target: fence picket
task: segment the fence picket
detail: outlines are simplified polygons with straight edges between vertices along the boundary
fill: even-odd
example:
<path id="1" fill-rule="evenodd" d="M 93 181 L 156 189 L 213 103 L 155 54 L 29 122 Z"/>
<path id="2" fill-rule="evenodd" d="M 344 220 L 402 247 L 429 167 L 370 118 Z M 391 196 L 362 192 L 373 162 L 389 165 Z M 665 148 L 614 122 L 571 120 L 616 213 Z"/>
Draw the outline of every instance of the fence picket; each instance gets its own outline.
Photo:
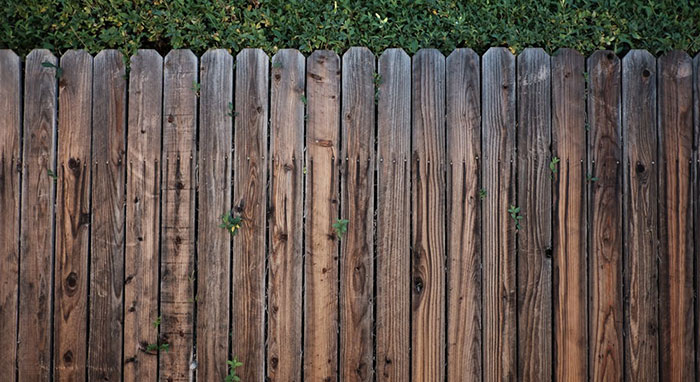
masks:
<path id="1" fill-rule="evenodd" d="M 264 335 L 265 319 L 265 284 L 266 262 L 267 167 L 268 103 L 268 82 L 269 58 L 261 49 L 245 49 L 237 55 L 236 75 L 235 108 L 237 114 L 235 122 L 234 183 L 234 211 L 243 218 L 240 233 L 233 238 L 233 280 L 232 333 L 233 353 L 243 364 L 238 372 L 243 381 L 260 382 L 265 379 Z"/>
<path id="2" fill-rule="evenodd" d="M 588 60 L 589 89 L 588 96 L 588 115 L 590 123 L 589 148 L 590 222 L 590 292 L 589 321 L 590 339 L 589 346 L 591 365 L 590 375 L 592 380 L 619 380 L 623 378 L 622 301 L 622 183 L 620 113 L 620 59 L 611 51 L 597 51 Z"/>
<path id="3" fill-rule="evenodd" d="M 552 85 L 552 153 L 560 159 L 555 180 L 553 199 L 553 237 L 554 283 L 553 287 L 554 335 L 554 376 L 556 381 L 584 380 L 588 377 L 587 289 L 587 218 L 586 181 L 587 169 L 586 160 L 585 61 L 583 56 L 571 49 L 560 49 L 551 57 Z"/>
<path id="4" fill-rule="evenodd" d="M 411 58 L 401 49 L 389 49 L 382 54 L 379 60 L 379 75 L 377 116 L 378 120 L 377 129 L 377 200 L 376 281 L 377 285 L 376 308 L 376 376 L 378 381 L 409 381 L 410 362 L 410 197 L 405 191 L 410 187 L 411 105 Z"/>
<path id="5" fill-rule="evenodd" d="M 56 162 L 55 157 L 57 102 L 57 70 L 58 60 L 46 49 L 32 51 L 26 58 L 25 67 L 22 166 L 19 284 L 19 329 L 17 341 L 18 381 L 48 381 L 51 375 L 52 289 L 55 185 L 56 181 Z"/>
<path id="6" fill-rule="evenodd" d="M 623 166 L 624 202 L 623 206 L 625 245 L 624 262 L 625 356 L 625 375 L 627 380 L 658 379 L 658 323 L 657 221 L 657 169 L 656 92 L 656 60 L 648 51 L 632 50 L 622 59 L 622 102 Z"/>
<path id="7" fill-rule="evenodd" d="M 305 58 L 299 51 L 285 49 L 278 52 L 273 58 L 271 90 L 270 129 L 271 151 L 270 178 L 269 255 L 269 273 L 267 351 L 268 375 L 270 382 L 281 381 L 297 382 L 301 380 L 303 296 L 303 217 L 304 103 L 302 99 L 305 87 Z"/>
<path id="8" fill-rule="evenodd" d="M 483 286 L 483 361 L 484 379 L 488 381 L 517 378 L 516 268 L 515 235 L 516 226 L 508 211 L 509 207 L 516 204 L 515 185 L 515 166 L 512 162 L 515 158 L 515 85 L 515 57 L 505 48 L 490 48 L 482 58 L 482 185 L 486 194 L 482 206 Z"/>
<path id="9" fill-rule="evenodd" d="M 231 233 L 219 227 L 221 223 L 221 216 L 231 210 L 231 158 L 233 139 L 233 111 L 229 106 L 233 101 L 233 58 L 225 49 L 207 51 L 201 58 L 200 70 L 201 96 L 200 94 L 199 131 L 198 179 L 197 272 L 199 279 L 197 286 L 197 317 L 196 328 L 198 368 L 197 373 L 198 379 L 206 381 L 223 381 L 228 374 L 227 366 L 229 341 L 228 330 L 230 310 L 229 305 Z"/>
<path id="10" fill-rule="evenodd" d="M 195 236 L 195 187 L 197 101 L 198 96 L 197 59 L 190 50 L 173 50 L 165 57 L 164 64 L 162 155 L 161 210 L 161 254 L 160 307 L 161 321 L 158 343 L 152 345 L 156 347 L 168 346 L 168 351 L 150 350 L 159 354 L 159 372 L 161 380 L 174 381 L 190 381 L 190 365 L 194 360 L 194 346 L 193 342 L 195 295 L 197 276 L 194 266 Z"/>
<path id="11" fill-rule="evenodd" d="M 446 62 L 447 157 L 449 161 L 447 173 L 447 246 L 448 250 L 447 323 L 447 376 L 449 381 L 480 380 L 482 375 L 481 354 L 482 345 L 481 318 L 482 309 L 481 294 L 481 218 L 480 175 L 481 137 L 480 60 L 478 55 L 470 49 L 458 49 L 448 56 Z"/>
<path id="12" fill-rule="evenodd" d="M 163 67 L 163 58 L 155 50 L 139 50 L 131 59 L 131 67 L 129 75 L 129 113 L 127 139 L 127 176 L 125 274 L 124 296 L 125 301 L 124 334 L 124 381 L 153 381 L 157 379 L 158 357 L 147 350 L 148 344 L 157 344 L 159 310 L 158 303 L 159 285 L 161 162 Z"/>
<path id="13" fill-rule="evenodd" d="M 58 380 L 84 381 L 87 361 L 87 349 L 85 339 L 87 335 L 88 282 L 88 258 L 90 225 L 91 145 L 91 121 L 93 58 L 85 51 L 72 50 L 65 53 L 60 60 L 62 71 L 59 92 L 57 175 L 56 226 L 55 246 L 56 250 L 54 290 L 55 295 L 54 316 L 54 378 Z"/>
<path id="14" fill-rule="evenodd" d="M 417 381 L 440 380 L 444 379 L 445 349 L 445 274 L 446 258 L 445 245 L 446 193 L 445 166 L 445 57 L 436 49 L 422 49 L 413 56 L 412 101 L 413 130 L 412 135 L 412 206 L 413 210 L 412 233 L 412 323 L 412 378 Z"/>
<path id="15" fill-rule="evenodd" d="M 304 380 L 334 382 L 338 380 L 337 334 L 338 328 L 338 251 L 337 238 L 332 226 L 339 217 L 338 165 L 340 121 L 340 58 L 332 51 L 316 51 L 307 58 L 306 79 L 307 88 L 306 97 L 307 103 L 306 162 L 305 252 L 304 313 Z"/>
<path id="16" fill-rule="evenodd" d="M 95 201 L 92 205 L 90 270 L 90 297 L 88 360 L 88 380 L 119 380 L 122 374 L 122 338 L 124 266 L 124 217 L 125 183 L 126 99 L 125 67 L 121 53 L 115 50 L 104 50 L 94 57 L 93 95 L 92 166 L 92 194 Z"/>
<path id="17" fill-rule="evenodd" d="M 342 70 L 342 119 L 341 178 L 341 218 L 348 220 L 347 231 L 341 238 L 340 287 L 340 379 L 344 381 L 373 381 L 373 335 L 374 251 L 374 185 L 375 155 L 374 151 L 375 137 L 375 91 L 374 87 L 375 57 L 368 48 L 352 48 L 343 55 Z"/>
<path id="18" fill-rule="evenodd" d="M 4 223 L 0 227 L 0 328 L 0 380 L 11 382 L 15 381 L 17 354 L 18 295 L 19 265 L 20 196 L 21 160 L 20 156 L 21 134 L 21 60 L 12 50 L 0 50 L 0 111 L 0 215 Z"/>
<path id="19" fill-rule="evenodd" d="M 551 194 L 554 172 L 558 167 L 550 153 L 551 135 L 551 80 L 550 57 L 540 48 L 527 48 L 517 57 L 517 116 L 518 120 L 517 135 L 517 198 L 522 218 L 517 235 L 518 259 L 517 263 L 518 299 L 518 379 L 547 381 L 552 379 L 552 323 L 551 278 L 552 274 L 551 247 L 551 223 L 552 203 Z"/>
<path id="20" fill-rule="evenodd" d="M 694 358 L 693 275 L 693 218 L 691 204 L 691 165 L 693 145 L 692 60 L 685 52 L 672 51 L 658 58 L 658 103 L 659 175 L 659 242 L 660 246 L 659 287 L 660 345 L 662 350 L 660 360 L 660 374 L 662 380 L 695 380 Z"/>

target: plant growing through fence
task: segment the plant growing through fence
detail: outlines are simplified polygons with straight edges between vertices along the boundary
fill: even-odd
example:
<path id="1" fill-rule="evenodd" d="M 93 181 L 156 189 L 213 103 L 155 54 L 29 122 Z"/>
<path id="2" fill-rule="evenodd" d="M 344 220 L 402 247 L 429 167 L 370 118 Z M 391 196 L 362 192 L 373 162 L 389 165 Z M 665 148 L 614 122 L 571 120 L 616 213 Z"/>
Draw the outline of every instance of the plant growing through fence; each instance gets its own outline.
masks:
<path id="1" fill-rule="evenodd" d="M 595 182 L 599 180 L 599 178 L 594 176 L 591 174 L 587 174 L 586 177 L 586 182 L 590 183 Z"/>
<path id="2" fill-rule="evenodd" d="M 380 90 L 379 88 L 383 81 L 381 74 L 375 72 L 374 77 L 375 97 L 375 103 L 378 103 L 380 95 Z"/>
<path id="3" fill-rule="evenodd" d="M 232 102 L 228 102 L 228 110 L 227 115 L 232 118 L 238 116 L 238 111 L 237 113 L 234 109 L 234 106 Z"/>
<path id="4" fill-rule="evenodd" d="M 201 84 L 195 81 L 193 81 L 192 89 L 195 94 L 196 97 L 198 97 L 200 96 Z"/>
<path id="5" fill-rule="evenodd" d="M 520 219 L 521 221 L 523 217 L 519 214 L 520 212 L 520 207 L 515 206 L 511 205 L 508 211 L 511 217 L 515 222 L 516 228 L 516 230 L 520 230 L 521 226 L 520 223 Z"/>
<path id="6" fill-rule="evenodd" d="M 229 374 L 225 377 L 225 382 L 240 382 L 240 377 L 237 376 L 236 371 L 237 368 L 243 365 L 243 363 L 239 361 L 234 356 L 233 360 L 228 360 L 227 363 L 229 367 Z"/>
<path id="7" fill-rule="evenodd" d="M 228 231 L 234 236 L 239 232 L 243 219 L 240 215 L 234 216 L 231 211 L 229 211 L 221 216 L 221 221 L 220 227 L 225 229 Z"/>
<path id="8" fill-rule="evenodd" d="M 169 343 L 151 343 L 153 344 L 148 344 L 145 350 L 148 353 L 153 353 L 163 351 L 168 352 L 169 350 Z"/>
<path id="9" fill-rule="evenodd" d="M 158 317 L 153 323 L 154 328 L 158 328 L 160 325 L 162 320 L 162 316 L 158 316 Z"/>
<path id="10" fill-rule="evenodd" d="M 54 182 L 56 182 L 58 178 L 57 174 L 52 171 L 51 169 L 47 169 L 48 175 Z"/>
<path id="11" fill-rule="evenodd" d="M 337 219 L 337 220 L 332 226 L 334 229 L 339 240 L 342 240 L 342 236 L 347 232 L 347 228 L 349 221 L 345 219 Z"/>
<path id="12" fill-rule="evenodd" d="M 487 194 L 487 190 L 485 188 L 481 188 L 479 191 L 479 196 L 480 200 L 484 200 L 486 198 Z"/>
<path id="13" fill-rule="evenodd" d="M 557 174 L 558 170 L 557 166 L 560 161 L 560 159 L 556 156 L 554 156 L 551 160 L 549 166 L 551 172 L 550 177 L 551 178 L 552 178 Z"/>
<path id="14" fill-rule="evenodd" d="M 46 68 L 54 68 L 55 70 L 55 77 L 56 79 L 60 79 L 61 78 L 63 73 L 63 69 L 56 65 L 48 61 L 44 61 L 41 65 Z"/>

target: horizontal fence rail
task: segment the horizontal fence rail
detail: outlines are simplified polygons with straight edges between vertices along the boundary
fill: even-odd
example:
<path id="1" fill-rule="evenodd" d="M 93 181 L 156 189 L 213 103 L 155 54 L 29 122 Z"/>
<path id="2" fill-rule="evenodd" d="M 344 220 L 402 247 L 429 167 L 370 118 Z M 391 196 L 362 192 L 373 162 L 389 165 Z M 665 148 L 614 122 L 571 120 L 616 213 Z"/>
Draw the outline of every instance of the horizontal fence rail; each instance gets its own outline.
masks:
<path id="1" fill-rule="evenodd" d="M 447 55 L 425 48 L 411 57 L 398 48 L 375 55 L 366 48 L 352 48 L 342 55 L 319 50 L 306 57 L 296 50 L 281 49 L 271 58 L 259 49 L 245 49 L 234 56 L 225 50 L 210 50 L 199 58 L 188 50 L 173 50 L 164 57 L 152 50 L 141 50 L 127 61 L 118 51 L 106 50 L 94 56 L 77 49 L 58 58 L 46 50 L 33 50 L 23 61 L 10 50 L 0 52 L 0 380 L 222 381 L 233 372 L 244 381 L 297 381 L 696 380 L 700 361 L 700 305 L 696 301 L 700 270 L 697 260 L 700 234 L 700 59 L 675 50 L 659 57 L 634 49 L 621 58 L 606 50 L 587 57 L 565 48 L 551 55 L 532 47 L 515 56 L 505 48 L 490 48 L 482 57 L 466 48 Z"/>

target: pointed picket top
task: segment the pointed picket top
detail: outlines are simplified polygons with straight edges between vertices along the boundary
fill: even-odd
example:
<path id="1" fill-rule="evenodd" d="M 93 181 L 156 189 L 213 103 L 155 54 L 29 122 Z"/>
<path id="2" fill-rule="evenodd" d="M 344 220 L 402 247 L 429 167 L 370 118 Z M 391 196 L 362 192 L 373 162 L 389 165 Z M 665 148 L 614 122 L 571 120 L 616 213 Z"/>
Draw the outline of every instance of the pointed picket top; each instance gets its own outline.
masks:
<path id="1" fill-rule="evenodd" d="M 273 69 L 279 69 L 282 67 L 275 67 L 275 65 L 283 65 L 287 62 L 293 62 L 294 60 L 299 61 L 303 64 L 305 58 L 303 54 L 299 50 L 295 49 L 280 49 L 273 55 L 271 60 L 273 64 Z"/>
<path id="2" fill-rule="evenodd" d="M 444 62 L 445 56 L 438 49 L 432 48 L 422 48 L 417 51 L 413 56 L 413 60 L 431 59 L 432 60 L 443 60 Z"/>
<path id="3" fill-rule="evenodd" d="M 8 62 L 15 61 L 19 62 L 20 60 L 19 56 L 12 50 L 10 49 L 0 49 L 0 61 L 4 64 Z"/>
<path id="4" fill-rule="evenodd" d="M 172 65 L 179 65 L 178 71 L 181 73 L 189 73 L 184 69 L 188 66 L 191 66 L 192 71 L 197 72 L 197 57 L 191 50 L 187 49 L 174 49 L 169 52 L 164 58 L 164 70 L 172 69 Z M 196 79 L 199 76 L 195 76 Z"/>
<path id="5" fill-rule="evenodd" d="M 40 73 L 46 73 L 51 72 L 56 78 L 60 77 L 61 70 L 58 66 L 59 62 L 58 58 L 50 51 L 47 49 L 34 49 L 26 56 L 25 63 L 25 72 L 29 72 L 31 65 L 37 65 L 41 68 Z"/>
<path id="6" fill-rule="evenodd" d="M 132 71 L 136 67 L 140 67 L 145 68 L 155 66 L 163 66 L 163 58 L 160 53 L 153 49 L 139 49 L 135 54 L 130 57 L 130 64 Z M 162 67 L 159 74 L 162 76 Z"/>
<path id="7" fill-rule="evenodd" d="M 343 64 L 348 60 L 355 58 L 360 59 L 364 59 L 368 60 L 370 59 L 375 60 L 375 56 L 369 48 L 365 47 L 353 46 L 348 49 L 343 55 Z"/>
<path id="8" fill-rule="evenodd" d="M 63 55 L 61 56 L 61 60 L 71 58 L 76 56 L 81 57 L 90 56 L 92 59 L 92 55 L 87 51 L 83 49 L 70 49 L 66 51 L 65 51 Z"/>
<path id="9" fill-rule="evenodd" d="M 480 57 L 475 51 L 470 48 L 458 48 L 453 50 L 446 59 L 447 65 L 450 66 L 450 63 L 455 60 L 459 60 L 472 61 L 476 60 L 476 62 L 480 62 Z"/>
<path id="10" fill-rule="evenodd" d="M 106 49 L 101 51 L 94 57 L 95 61 L 102 60 L 109 60 L 113 59 L 117 57 L 123 62 L 123 60 L 121 59 L 123 55 L 119 50 L 115 49 Z"/>
<path id="11" fill-rule="evenodd" d="M 619 66 L 620 62 L 619 58 L 613 51 L 607 50 L 597 50 L 590 55 L 587 60 L 587 65 L 590 73 L 596 65 L 606 65 L 606 63 L 610 63 L 613 67 Z"/>
<path id="12" fill-rule="evenodd" d="M 660 75 L 665 76 L 671 76 L 680 81 L 684 81 L 685 80 L 690 81 L 693 72 L 692 65 L 692 59 L 685 51 L 673 50 L 663 54 L 663 55 L 658 58 L 659 67 L 663 67 L 665 69 L 660 71 Z"/>
<path id="13" fill-rule="evenodd" d="M 246 58 L 253 57 L 258 60 L 264 60 L 269 62 L 269 56 L 262 49 L 256 48 L 243 48 L 236 56 L 236 61 L 240 61 Z"/>
<path id="14" fill-rule="evenodd" d="M 551 55 L 552 59 L 562 56 L 563 57 L 570 57 L 574 59 L 578 58 L 582 58 L 584 57 L 578 50 L 570 48 L 559 48 Z"/>
<path id="15" fill-rule="evenodd" d="M 340 59 L 339 55 L 335 52 L 331 50 L 315 50 L 307 57 L 307 62 L 313 62 L 318 65 L 325 65 L 326 62 L 333 62 L 334 66 L 340 68 Z M 323 79 L 318 79 L 314 77 L 313 73 L 310 73 L 312 79 L 317 81 L 321 81 Z"/>
<path id="16" fill-rule="evenodd" d="M 396 62 L 402 62 L 408 59 L 410 63 L 410 56 L 401 48 L 390 48 L 385 50 L 380 54 L 379 59 L 380 63 L 383 60 L 388 60 Z"/>
<path id="17" fill-rule="evenodd" d="M 504 47 L 491 47 L 484 53 L 482 57 L 482 61 L 489 59 L 495 59 L 491 57 L 495 57 L 504 58 L 510 60 L 510 59 L 515 60 L 515 56 L 513 54 L 508 48 Z"/>

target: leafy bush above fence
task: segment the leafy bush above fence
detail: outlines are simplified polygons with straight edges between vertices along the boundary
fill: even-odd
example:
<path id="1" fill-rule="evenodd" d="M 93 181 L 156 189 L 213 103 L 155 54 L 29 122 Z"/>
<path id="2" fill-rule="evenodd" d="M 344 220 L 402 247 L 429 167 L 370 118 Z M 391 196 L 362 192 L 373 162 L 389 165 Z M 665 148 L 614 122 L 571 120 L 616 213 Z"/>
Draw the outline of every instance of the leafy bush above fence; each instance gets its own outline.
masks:
<path id="1" fill-rule="evenodd" d="M 591 0 L 586 1 L 558 0 L 523 2 L 509 0 L 481 1 L 411 0 L 318 1 L 296 0 L 222 0 L 192 1 L 96 0 L 88 2 L 69 0 L 10 1 L 0 8 L 0 48 L 11 48 L 23 55 L 36 46 L 48 48 L 60 53 L 69 48 L 86 48 L 92 52 L 105 48 L 120 48 L 128 53 L 141 46 L 163 50 L 185 47 L 200 53 L 209 48 L 220 47 L 236 50 L 246 47 L 260 47 L 271 53 L 282 47 L 299 48 L 303 53 L 325 48 L 342 51 L 353 45 L 368 46 L 377 53 L 389 47 L 402 47 L 411 54 L 421 47 L 436 47 L 446 53 L 457 47 L 470 47 L 481 53 L 489 46 L 507 46 L 516 51 L 528 46 L 541 46 L 552 52 L 558 47 L 572 47 L 586 54 L 596 49 L 609 48 L 621 53 L 631 48 L 647 49 L 653 53 L 675 49 L 696 53 L 700 46 L 700 1 Z"/>

